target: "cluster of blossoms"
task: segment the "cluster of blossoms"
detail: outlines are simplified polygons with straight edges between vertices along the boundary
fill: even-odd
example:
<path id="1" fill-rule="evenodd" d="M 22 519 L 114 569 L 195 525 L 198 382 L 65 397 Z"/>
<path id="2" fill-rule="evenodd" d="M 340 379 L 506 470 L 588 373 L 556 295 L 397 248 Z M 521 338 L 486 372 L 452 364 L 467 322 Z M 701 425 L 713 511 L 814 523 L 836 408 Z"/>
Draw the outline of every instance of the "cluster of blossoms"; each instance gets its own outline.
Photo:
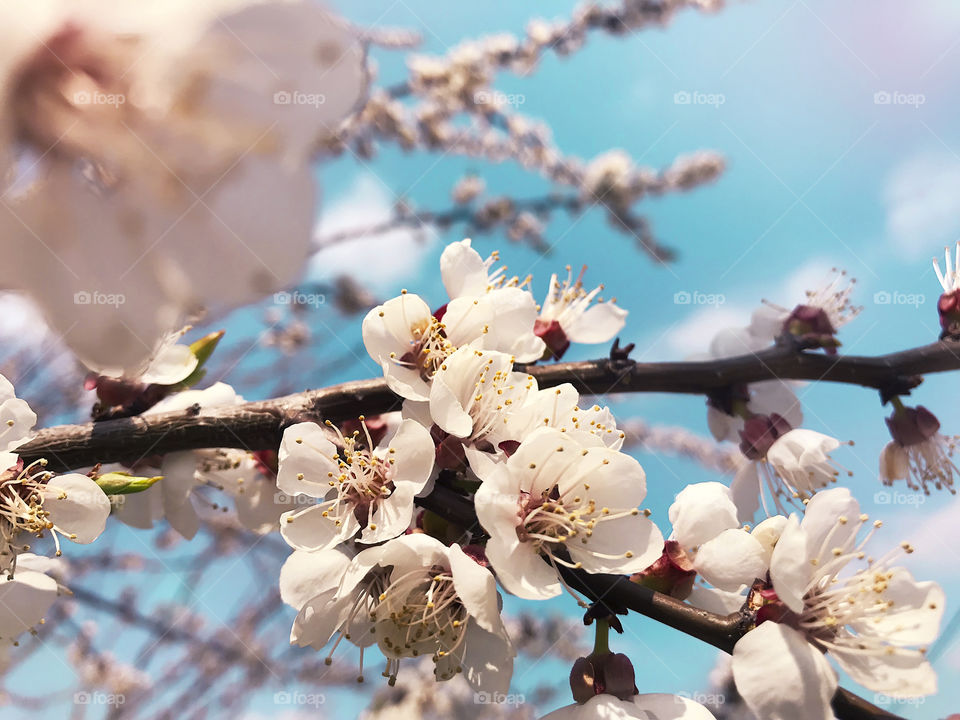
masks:
<path id="1" fill-rule="evenodd" d="M 61 556 L 61 537 L 82 545 L 91 543 L 104 531 L 111 504 L 98 484 L 85 475 L 76 473 L 57 475 L 47 470 L 45 459 L 25 464 L 15 450 L 30 439 L 36 416 L 25 401 L 16 397 L 11 383 L 0 375 L 0 421 L 4 422 L 0 439 L 3 449 L 0 453 L 0 594 L 0 644 L 15 643 L 18 636 L 39 624 L 61 590 L 60 584 L 47 573 L 60 570 L 55 559 L 34 554 L 32 543 L 48 537 L 52 539 L 56 558 Z"/>
<path id="2" fill-rule="evenodd" d="M 730 490 L 717 482 L 689 485 L 670 508 L 673 538 L 702 579 L 711 585 L 687 592 L 691 603 L 720 612 L 731 612 L 744 605 L 755 612 L 756 628 L 746 633 L 734 647 L 732 669 L 737 690 L 757 717 L 796 717 L 800 707 L 804 718 L 834 718 L 829 704 L 837 688 L 837 676 L 827 660 L 830 656 L 854 681 L 871 690 L 891 697 L 906 698 L 928 695 L 936 692 L 936 676 L 925 656 L 927 646 L 936 639 L 944 608 L 944 592 L 933 582 L 919 582 L 895 561 L 914 550 L 907 542 L 879 557 L 868 555 L 867 544 L 882 523 L 869 520 L 846 488 L 823 490 L 807 502 L 803 516 L 773 515 L 751 529 L 741 526 Z"/>
<path id="3" fill-rule="evenodd" d="M 572 341 L 606 342 L 622 328 L 626 313 L 577 281 L 551 278 L 547 299 L 539 308 L 526 280 L 507 276 L 494 255 L 484 260 L 467 240 L 448 245 L 439 262 L 448 299 L 434 311 L 421 297 L 407 292 L 373 309 L 362 323 L 367 351 L 382 367 L 388 386 L 404 400 L 402 412 L 342 428 L 303 421 L 286 429 L 279 453 L 278 488 L 306 505 L 283 514 L 280 533 L 295 550 L 283 568 L 280 584 L 283 600 L 299 611 L 291 633 L 291 642 L 320 649 L 333 641 L 329 658 L 345 638 L 362 650 L 375 645 L 385 658 L 384 675 L 394 683 L 403 658 L 430 657 L 440 681 L 461 673 L 477 692 L 506 693 L 511 678 L 514 649 L 501 617 L 496 585 L 521 598 L 547 600 L 564 592 L 566 571 L 629 574 L 641 572 L 659 558 L 665 545 L 660 531 L 639 507 L 646 495 L 646 476 L 638 461 L 620 451 L 624 437 L 607 407 L 581 407 L 577 391 L 569 384 L 545 389 L 515 364 L 561 356 Z M 472 507 L 480 523 L 472 526 L 442 512 L 418 511 L 414 501 L 441 486 Z M 630 681 L 631 692 L 614 700 L 646 707 Z"/>

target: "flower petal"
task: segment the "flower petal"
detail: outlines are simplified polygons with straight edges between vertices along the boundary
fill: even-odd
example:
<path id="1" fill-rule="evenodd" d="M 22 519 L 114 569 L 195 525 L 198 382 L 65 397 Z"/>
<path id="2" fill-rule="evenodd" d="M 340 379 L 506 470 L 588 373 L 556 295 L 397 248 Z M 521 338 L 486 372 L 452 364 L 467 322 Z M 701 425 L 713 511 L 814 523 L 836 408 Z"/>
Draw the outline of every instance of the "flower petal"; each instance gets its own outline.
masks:
<path id="1" fill-rule="evenodd" d="M 807 642 L 800 633 L 787 626 L 773 622 L 765 622 L 741 638 L 733 649 L 732 670 L 737 689 L 752 712 L 765 720 L 834 720 L 830 704 L 837 687 L 837 676 L 822 653 Z"/>
<path id="2" fill-rule="evenodd" d="M 50 512 L 50 518 L 57 530 L 63 533 L 73 541 L 82 544 L 91 543 L 104 531 L 111 507 L 109 500 L 102 490 L 95 482 L 85 475 L 75 473 L 64 475 L 54 476 L 43 489 L 44 497 L 43 508 Z"/>

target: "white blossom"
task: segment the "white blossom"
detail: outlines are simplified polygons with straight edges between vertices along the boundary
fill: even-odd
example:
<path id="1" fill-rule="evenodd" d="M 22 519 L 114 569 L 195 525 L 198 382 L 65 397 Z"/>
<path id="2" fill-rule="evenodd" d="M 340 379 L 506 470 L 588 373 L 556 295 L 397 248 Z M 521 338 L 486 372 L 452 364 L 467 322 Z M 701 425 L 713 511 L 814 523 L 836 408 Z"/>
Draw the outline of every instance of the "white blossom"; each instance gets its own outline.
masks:
<path id="1" fill-rule="evenodd" d="M 596 443 L 584 443 L 578 436 L 552 428 L 542 428 L 528 435 L 506 462 L 474 468 L 483 481 L 475 497 L 477 516 L 491 537 L 485 551 L 505 590 L 527 599 L 545 599 L 561 594 L 557 565 L 584 569 L 588 572 L 630 574 L 644 569 L 661 555 L 664 541 L 657 527 L 637 508 L 646 495 L 645 473 L 636 459 Z"/>
<path id="2" fill-rule="evenodd" d="M 287 602 L 300 610 L 291 633 L 291 642 L 320 649 L 337 635 L 330 656 L 344 637 L 362 647 L 375 643 L 386 658 L 385 676 L 395 679 L 402 659 L 424 656 L 433 658 L 437 680 L 446 680 L 461 672 L 476 692 L 505 693 L 509 686 L 515 654 L 501 619 L 494 577 L 455 544 L 448 547 L 426 534 L 410 534 L 360 552 L 352 561 L 332 549 L 315 553 L 295 552 L 283 569 L 280 589 Z"/>
<path id="3" fill-rule="evenodd" d="M 595 696 L 583 704 L 574 704 L 558 709 L 544 716 L 539 720 L 595 720 L 601 718 L 625 720 L 714 720 L 714 716 L 706 707 L 686 697 L 657 693 L 659 694 L 639 694 L 627 700 L 621 700 L 611 695 L 601 694 Z"/>
<path id="4" fill-rule="evenodd" d="M 386 442 L 376 448 L 364 424 L 362 434 L 339 436 L 343 447 L 342 456 L 323 427 L 311 422 L 299 423 L 285 429 L 280 447 L 277 486 L 288 495 L 315 498 L 320 501 L 284 513 L 280 522 L 281 535 L 293 548 L 305 550 L 329 549 L 339 543 L 359 536 L 358 540 L 365 544 L 379 543 L 402 534 L 411 525 L 414 509 L 414 498 L 424 490 L 433 469 L 435 450 L 430 434 L 423 426 L 412 420 L 402 420 L 396 433 Z"/>
<path id="5" fill-rule="evenodd" d="M 6 452 L 0 454 L 0 467 L 5 468 L 0 474 L 0 569 L 12 572 L 17 564 L 19 554 L 30 550 L 30 546 L 23 543 L 23 534 L 42 538 L 49 532 L 53 539 L 57 555 L 61 555 L 60 536 L 80 544 L 90 544 L 103 532 L 110 512 L 110 502 L 98 485 L 87 476 L 76 473 L 57 475 L 45 470 L 46 460 L 38 460 L 25 467 L 17 454 Z"/>
<path id="6" fill-rule="evenodd" d="M 911 697 L 932 694 L 936 689 L 936 677 L 925 655 L 925 647 L 936 638 L 944 607 L 944 594 L 936 583 L 915 581 L 907 570 L 892 564 L 901 553 L 913 551 L 907 543 L 880 558 L 868 557 L 864 548 L 875 530 L 860 538 L 860 531 L 869 520 L 845 487 L 820 492 L 809 501 L 802 521 L 791 515 L 772 553 L 769 576 L 776 596 L 757 612 L 761 624 L 738 641 L 733 653 L 733 672 L 737 687 L 752 711 L 762 717 L 794 717 L 801 708 L 805 718 L 832 718 L 830 704 L 838 679 L 822 653 L 828 653 L 856 683 L 893 697 Z M 861 567 L 850 567 L 866 559 Z"/>

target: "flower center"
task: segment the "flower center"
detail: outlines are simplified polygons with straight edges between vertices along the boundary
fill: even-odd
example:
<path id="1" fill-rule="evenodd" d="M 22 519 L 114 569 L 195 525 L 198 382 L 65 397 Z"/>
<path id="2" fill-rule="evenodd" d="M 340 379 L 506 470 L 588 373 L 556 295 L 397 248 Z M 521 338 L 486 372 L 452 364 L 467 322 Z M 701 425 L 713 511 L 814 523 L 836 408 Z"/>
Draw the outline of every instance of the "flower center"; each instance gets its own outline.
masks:
<path id="1" fill-rule="evenodd" d="M 380 595 L 371 616 L 381 649 L 388 658 L 415 657 L 429 654 L 436 661 L 456 650 L 463 643 L 468 615 L 457 593 L 449 570 L 439 566 L 419 568 L 391 580 L 390 584 Z"/>
<path id="2" fill-rule="evenodd" d="M 417 370 L 421 378 L 426 382 L 430 381 L 443 363 L 456 349 L 446 336 L 445 325 L 433 316 L 411 327 L 411 349 L 400 357 L 391 356 L 394 362 L 399 365 Z"/>
<path id="3" fill-rule="evenodd" d="M 54 524 L 50 519 L 50 513 L 43 508 L 44 496 L 41 490 L 54 475 L 43 469 L 47 461 L 42 459 L 34 462 L 21 470 L 16 467 L 8 469 L 0 477 L 0 567 L 7 569 L 12 567 L 6 556 L 29 550 L 29 545 L 15 546 L 14 541 L 18 533 L 25 532 L 42 538 L 45 531 L 50 531 L 54 538 L 58 557 L 60 553 L 59 541 Z"/>
<path id="4" fill-rule="evenodd" d="M 633 556 L 632 552 L 615 555 L 599 552 L 587 547 L 596 527 L 599 523 L 639 514 L 639 509 L 617 510 L 598 506 L 595 500 L 576 494 L 576 485 L 561 495 L 556 485 L 551 489 L 536 496 L 523 492 L 518 505 L 519 522 L 516 531 L 521 542 L 531 542 L 534 548 L 543 553 L 553 562 L 579 569 L 580 563 L 571 562 L 561 553 L 557 556 L 558 551 L 573 538 L 579 537 L 581 545 L 580 549 L 598 558 L 609 559 L 629 558 Z M 578 486 L 584 491 L 589 491 L 589 484 L 585 483 Z"/>

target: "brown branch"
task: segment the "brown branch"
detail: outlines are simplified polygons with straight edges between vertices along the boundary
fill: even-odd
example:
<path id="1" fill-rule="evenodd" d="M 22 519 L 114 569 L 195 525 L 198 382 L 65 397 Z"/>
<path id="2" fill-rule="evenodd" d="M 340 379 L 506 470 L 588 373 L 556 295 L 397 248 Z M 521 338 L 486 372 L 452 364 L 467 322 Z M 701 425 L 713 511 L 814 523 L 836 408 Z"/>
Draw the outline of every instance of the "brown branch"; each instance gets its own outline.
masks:
<path id="1" fill-rule="evenodd" d="M 371 415 L 398 409 L 400 402 L 381 379 L 348 383 L 273 399 L 227 408 L 205 410 L 203 415 L 181 412 L 43 429 L 34 439 L 17 450 L 28 462 L 44 456 L 53 471 L 89 466 L 99 462 L 134 462 L 149 456 L 180 450 L 219 447 L 243 448 L 253 450 L 277 448 L 284 427 L 301 420 L 325 418 L 337 421 L 363 414 Z M 657 392 L 701 395 L 734 385 L 774 379 L 825 381 L 858 385 L 883 391 L 905 392 L 920 383 L 924 374 L 960 369 L 960 344 L 945 341 L 882 356 L 830 356 L 817 352 L 803 352 L 779 346 L 753 354 L 702 362 L 623 363 L 601 360 L 526 367 L 543 388 L 570 382 L 584 395 L 632 392 Z"/>

